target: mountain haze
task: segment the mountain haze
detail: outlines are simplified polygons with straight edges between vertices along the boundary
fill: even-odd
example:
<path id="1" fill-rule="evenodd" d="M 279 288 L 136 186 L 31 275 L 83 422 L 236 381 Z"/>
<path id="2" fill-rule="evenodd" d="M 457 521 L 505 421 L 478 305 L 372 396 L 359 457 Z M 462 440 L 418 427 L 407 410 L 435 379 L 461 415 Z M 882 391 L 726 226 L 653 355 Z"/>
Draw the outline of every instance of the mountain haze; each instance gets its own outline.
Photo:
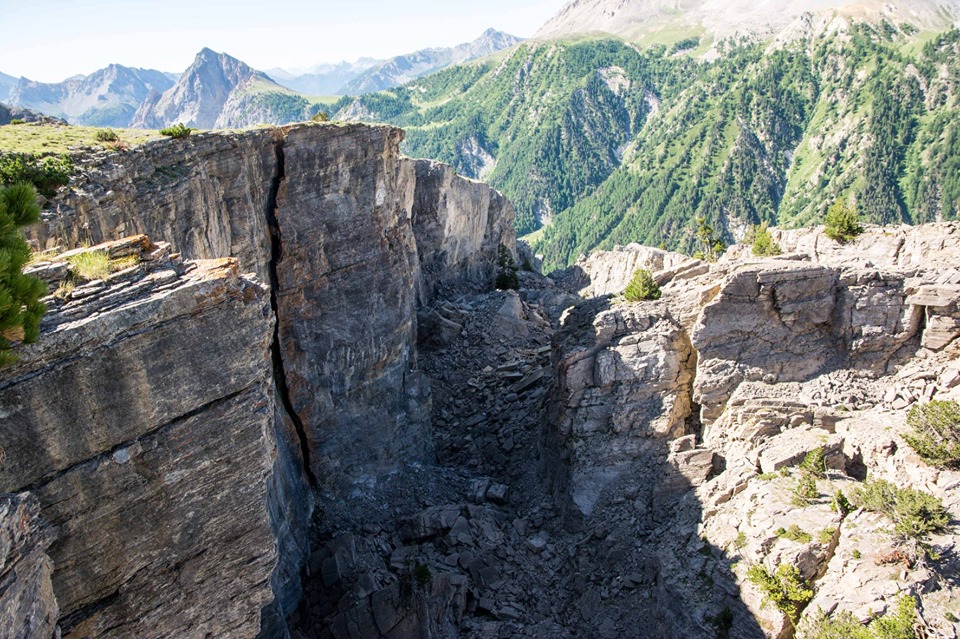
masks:
<path id="1" fill-rule="evenodd" d="M 22 107 L 65 119 L 76 124 L 125 127 L 129 125 L 135 112 L 150 93 L 163 91 L 173 86 L 173 81 L 165 74 L 159 71 L 126 67 L 118 64 L 112 64 L 87 76 L 77 76 L 58 83 L 42 83 L 21 78 L 11 93 L 9 100 L 10 105 Z"/>
<path id="2" fill-rule="evenodd" d="M 268 75 L 282 85 L 292 90 L 308 95 L 337 95 L 343 86 L 371 68 L 383 62 L 372 58 L 361 58 L 354 62 L 345 62 L 320 64 L 307 69 L 295 70 L 286 70 L 278 68 L 267 70 Z"/>
<path id="3" fill-rule="evenodd" d="M 446 67 L 485 57 L 518 44 L 522 39 L 490 28 L 474 41 L 449 48 L 430 48 L 395 57 L 374 66 L 340 88 L 336 93 L 343 95 L 356 95 L 389 89 L 437 71 Z"/>

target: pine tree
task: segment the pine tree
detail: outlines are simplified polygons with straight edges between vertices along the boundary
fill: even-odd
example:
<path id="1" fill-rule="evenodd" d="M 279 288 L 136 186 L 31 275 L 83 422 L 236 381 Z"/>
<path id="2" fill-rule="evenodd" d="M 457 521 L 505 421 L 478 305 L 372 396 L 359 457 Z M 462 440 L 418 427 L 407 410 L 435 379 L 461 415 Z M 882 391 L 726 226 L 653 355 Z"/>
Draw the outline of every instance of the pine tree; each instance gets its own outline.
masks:
<path id="1" fill-rule="evenodd" d="M 40 321 L 46 307 L 38 300 L 46 293 L 46 286 L 41 280 L 23 274 L 22 269 L 30 257 L 30 249 L 20 234 L 20 227 L 36 222 L 40 211 L 34 186 L 26 184 L 17 184 L 0 191 L 0 366 L 10 364 L 15 358 L 11 350 L 16 342 L 34 342 L 38 336 Z"/>

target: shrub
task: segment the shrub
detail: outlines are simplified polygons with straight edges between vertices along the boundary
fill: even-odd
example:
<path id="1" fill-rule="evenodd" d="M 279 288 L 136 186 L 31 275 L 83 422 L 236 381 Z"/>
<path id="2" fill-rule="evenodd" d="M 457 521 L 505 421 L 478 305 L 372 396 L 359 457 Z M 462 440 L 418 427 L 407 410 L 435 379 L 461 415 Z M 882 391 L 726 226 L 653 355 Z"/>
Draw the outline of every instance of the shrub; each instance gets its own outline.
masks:
<path id="1" fill-rule="evenodd" d="M 840 514 L 841 518 L 846 517 L 846 515 L 850 513 L 852 509 L 852 505 L 842 491 L 838 489 L 834 496 L 833 502 L 831 505 L 831 509 Z"/>
<path id="2" fill-rule="evenodd" d="M 776 536 L 801 543 L 808 543 L 812 541 L 812 536 L 808 533 L 802 530 L 797 524 L 793 524 L 787 529 L 781 527 L 776 532 Z"/>
<path id="3" fill-rule="evenodd" d="M 855 209 L 847 206 L 844 198 L 839 198 L 829 209 L 825 218 L 825 234 L 830 238 L 840 243 L 845 243 L 853 240 L 864 230 L 859 223 L 858 215 Z"/>
<path id="4" fill-rule="evenodd" d="M 802 472 L 816 478 L 820 478 L 824 477 L 826 471 L 825 458 L 825 450 L 822 446 L 810 451 L 806 454 L 799 467 Z"/>
<path id="5" fill-rule="evenodd" d="M 46 197 L 52 197 L 55 193 L 56 189 L 69 183 L 73 168 L 73 163 L 69 156 L 50 156 L 41 158 L 30 154 L 18 153 L 0 153 L 0 187 L 7 186 L 23 182 L 32 184 L 36 190 Z"/>
<path id="6" fill-rule="evenodd" d="M 780 255 L 782 252 L 780 245 L 774 241 L 769 231 L 767 222 L 763 222 L 761 225 L 752 227 L 746 238 L 751 242 L 753 255 L 758 256 L 773 256 Z"/>
<path id="7" fill-rule="evenodd" d="M 501 244 L 498 249 L 498 266 L 495 284 L 496 288 L 500 290 L 505 290 L 510 289 L 515 290 L 519 289 L 518 269 L 515 264 L 514 260 L 509 251 L 505 246 Z"/>
<path id="8" fill-rule="evenodd" d="M 318 122 L 327 122 L 330 120 L 328 112 L 322 111 L 317 113 L 311 117 L 311 121 Z"/>
<path id="9" fill-rule="evenodd" d="M 645 269 L 638 269 L 624 291 L 624 296 L 627 301 L 634 302 L 644 300 L 655 300 L 661 298 L 661 290 L 649 271 Z"/>
<path id="10" fill-rule="evenodd" d="M 785 614 L 792 624 L 796 624 L 803 609 L 813 596 L 813 592 L 794 565 L 787 563 L 780 563 L 772 574 L 763 564 L 754 564 L 748 570 L 747 579 L 761 590 L 764 595 L 764 604 L 772 603 L 775 607 Z"/>
<path id="11" fill-rule="evenodd" d="M 916 405 L 907 414 L 907 424 L 913 429 L 913 433 L 903 435 L 904 440 L 916 451 L 919 456 L 932 465 L 944 468 L 960 469 L 960 403 L 953 401 L 941 401 L 935 400 L 926 404 Z"/>
<path id="12" fill-rule="evenodd" d="M 0 191 L 0 365 L 10 364 L 16 359 L 11 351 L 16 342 L 31 343 L 39 336 L 39 324 L 46 307 L 39 300 L 48 290 L 42 280 L 22 274 L 23 267 L 31 257 L 30 249 L 20 234 L 20 227 L 36 222 L 39 218 L 36 189 L 30 184 L 17 184 Z"/>
<path id="13" fill-rule="evenodd" d="M 798 478 L 797 483 L 793 489 L 792 503 L 799 507 L 806 506 L 819 497 L 820 494 L 817 485 L 815 476 L 805 473 Z"/>
<path id="14" fill-rule="evenodd" d="M 739 531 L 733 543 L 736 550 L 742 550 L 747 545 L 748 541 L 744 531 Z"/>
<path id="15" fill-rule="evenodd" d="M 931 534 L 945 531 L 949 526 L 951 518 L 940 499 L 927 493 L 909 488 L 902 488 L 883 480 L 867 480 L 852 491 L 851 496 L 854 504 L 861 508 L 884 514 L 894 523 L 894 535 L 902 540 L 911 539 L 921 543 L 926 542 Z"/>
<path id="16" fill-rule="evenodd" d="M 182 123 L 177 123 L 176 125 L 162 129 L 158 132 L 162 135 L 170 137 L 174 139 L 180 139 L 188 137 L 195 129 L 187 127 Z"/>
<path id="17" fill-rule="evenodd" d="M 10 120 L 9 124 L 14 125 L 24 124 L 26 122 L 22 119 L 16 118 Z"/>
<path id="18" fill-rule="evenodd" d="M 115 131 L 109 128 L 107 129 L 101 129 L 96 132 L 96 140 L 102 142 L 119 142 L 119 137 Z"/>
<path id="19" fill-rule="evenodd" d="M 829 545 L 833 540 L 834 535 L 836 531 L 832 528 L 825 528 L 818 531 L 817 536 L 817 541 L 822 545 Z"/>
<path id="20" fill-rule="evenodd" d="M 914 628 L 917 621 L 916 604 L 913 598 L 907 595 L 897 598 L 896 607 L 885 614 L 871 621 L 868 626 L 864 626 L 848 611 L 842 611 L 830 616 L 820 609 L 816 615 L 810 616 L 801 626 L 798 639 L 917 639 L 917 634 Z"/>
<path id="21" fill-rule="evenodd" d="M 696 243 L 699 248 L 694 252 L 693 257 L 697 259 L 701 259 L 710 262 L 715 262 L 726 249 L 726 245 L 719 236 L 714 236 L 714 230 L 712 226 L 708 224 L 706 217 L 698 216 L 695 221 L 696 227 L 694 234 Z"/>

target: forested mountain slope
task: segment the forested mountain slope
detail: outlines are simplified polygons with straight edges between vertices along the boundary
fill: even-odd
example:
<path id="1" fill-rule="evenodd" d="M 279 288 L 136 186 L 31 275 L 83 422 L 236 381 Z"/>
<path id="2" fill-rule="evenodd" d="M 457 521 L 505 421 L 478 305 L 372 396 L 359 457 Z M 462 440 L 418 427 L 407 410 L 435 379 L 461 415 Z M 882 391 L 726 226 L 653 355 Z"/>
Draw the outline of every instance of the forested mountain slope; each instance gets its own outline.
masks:
<path id="1" fill-rule="evenodd" d="M 808 16 L 794 24 L 789 35 L 772 43 L 729 39 L 717 45 L 718 58 L 708 62 L 683 53 L 700 45 L 696 38 L 684 38 L 672 46 L 639 47 L 614 39 L 583 38 L 527 43 L 498 58 L 446 70 L 394 90 L 342 102 L 340 116 L 388 121 L 407 128 L 406 153 L 448 161 L 468 176 L 485 178 L 516 202 L 519 232 L 529 232 L 550 221 L 536 244 L 550 266 L 563 266 L 590 249 L 635 241 L 690 250 L 694 218 L 703 215 L 729 238 L 763 219 L 785 226 L 815 223 L 838 197 L 847 196 L 870 222 L 956 220 L 960 201 L 960 119 L 958 112 L 960 32 L 921 32 L 908 23 L 853 21 L 840 15 Z"/>

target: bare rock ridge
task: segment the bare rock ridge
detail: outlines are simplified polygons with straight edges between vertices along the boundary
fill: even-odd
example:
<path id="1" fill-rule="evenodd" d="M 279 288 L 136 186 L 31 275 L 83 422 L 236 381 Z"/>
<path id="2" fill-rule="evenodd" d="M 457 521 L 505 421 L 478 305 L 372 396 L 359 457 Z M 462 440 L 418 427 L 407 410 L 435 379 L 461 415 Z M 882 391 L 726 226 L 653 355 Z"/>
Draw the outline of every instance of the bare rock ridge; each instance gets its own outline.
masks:
<path id="1" fill-rule="evenodd" d="M 61 532 L 49 550 L 61 628 L 67 637 L 120 637 L 287 636 L 285 619 L 300 600 L 300 573 L 310 545 L 308 528 L 314 495 L 343 495 L 406 464 L 429 461 L 429 385 L 416 365 L 418 285 L 425 303 L 440 285 L 468 290 L 490 287 L 500 244 L 513 250 L 513 207 L 484 185 L 448 175 L 443 183 L 416 184 L 416 162 L 399 157 L 400 130 L 387 127 L 309 125 L 245 133 L 193 136 L 182 144 L 163 142 L 121 155 L 89 158 L 76 188 L 60 197 L 34 239 L 45 246 L 107 241 L 85 251 L 106 252 L 111 260 L 133 259 L 135 265 L 101 280 L 56 289 L 39 343 L 25 349 L 0 382 L 1 433 L 0 491 L 36 495 L 43 519 Z M 34 269 L 54 287 L 73 279 L 69 252 Z M 482 237 L 417 235 L 412 219 L 433 220 Z M 463 279 L 421 271 L 420 264 L 444 261 L 433 253 L 455 257 Z M 170 238 L 178 253 L 149 239 L 137 231 Z"/>

